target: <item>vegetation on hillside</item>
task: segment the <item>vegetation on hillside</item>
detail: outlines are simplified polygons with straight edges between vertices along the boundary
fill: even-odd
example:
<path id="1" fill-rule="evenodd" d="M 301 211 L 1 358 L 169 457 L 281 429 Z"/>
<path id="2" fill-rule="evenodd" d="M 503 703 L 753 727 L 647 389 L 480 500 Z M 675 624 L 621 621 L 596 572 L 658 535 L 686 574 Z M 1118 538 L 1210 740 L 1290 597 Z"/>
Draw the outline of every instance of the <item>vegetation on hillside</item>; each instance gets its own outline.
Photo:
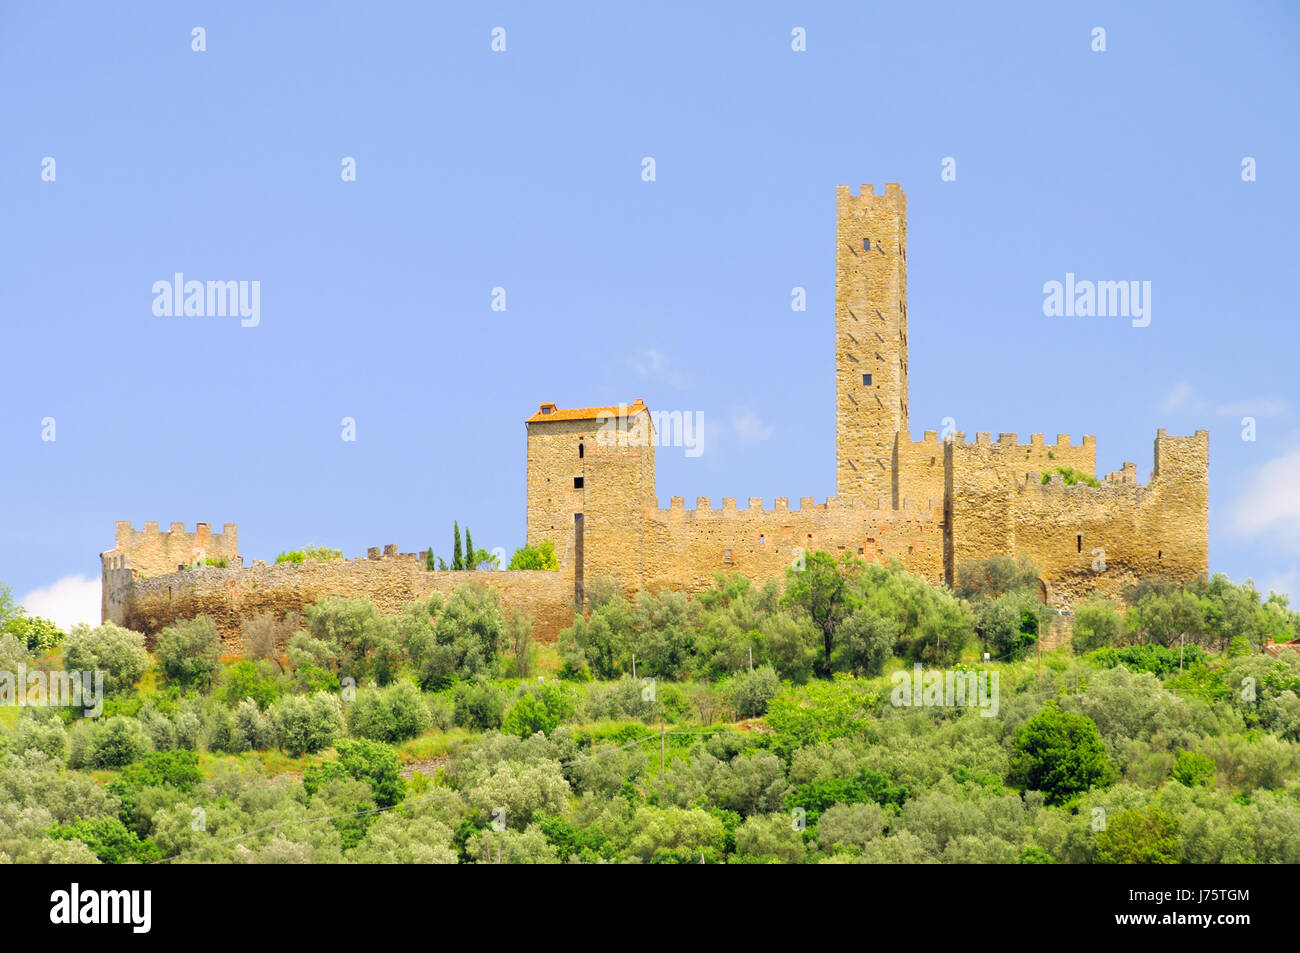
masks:
<path id="1" fill-rule="evenodd" d="M 723 574 L 706 592 L 625 595 L 608 579 L 589 584 L 590 608 L 551 646 L 536 645 L 529 621 L 472 581 L 386 616 L 366 599 L 325 598 L 298 616 L 259 615 L 244 621 L 242 657 L 229 658 L 210 619 L 198 618 L 166 627 L 153 642 L 111 623 L 30 637 L 36 626 L 0 591 L 0 670 L 101 670 L 107 695 L 99 718 L 76 709 L 0 706 L 0 862 L 813 863 L 1135 863 L 1300 862 L 1300 662 L 1290 650 L 1273 659 L 1260 647 L 1300 636 L 1300 617 L 1284 601 L 1217 577 L 1183 586 L 1151 579 L 1124 595 L 1127 611 L 1101 600 L 1077 608 L 1074 647 L 1029 657 L 1043 615 L 1034 566 L 1004 558 L 961 567 L 954 590 L 933 587 L 903 570 L 815 552 L 780 585 Z M 917 685 L 916 704 L 900 704 L 896 687 L 919 667 L 952 675 L 984 673 L 996 696 L 996 707 L 933 704 Z"/>

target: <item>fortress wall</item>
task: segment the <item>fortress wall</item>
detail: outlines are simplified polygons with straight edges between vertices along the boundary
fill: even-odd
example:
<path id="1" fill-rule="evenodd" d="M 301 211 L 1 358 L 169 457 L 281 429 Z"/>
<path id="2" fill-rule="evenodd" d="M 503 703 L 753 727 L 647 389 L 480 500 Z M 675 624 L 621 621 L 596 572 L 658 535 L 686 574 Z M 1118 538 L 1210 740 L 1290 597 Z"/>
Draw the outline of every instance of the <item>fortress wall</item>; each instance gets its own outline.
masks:
<path id="1" fill-rule="evenodd" d="M 1015 433 L 1000 433 L 996 442 L 988 432 L 978 432 L 973 443 L 966 441 L 964 432 L 958 430 L 950 442 L 955 480 L 959 482 L 981 482 L 990 485 L 1015 482 L 1027 472 L 1050 473 L 1061 467 L 1073 468 L 1092 476 L 1096 475 L 1095 456 L 1096 444 L 1094 435 L 1085 435 L 1080 445 L 1072 445 L 1070 435 L 1058 434 L 1054 444 L 1045 443 L 1043 434 L 1032 434 L 1029 444 L 1020 443 Z"/>
<path id="2" fill-rule="evenodd" d="M 683 498 L 674 498 L 669 509 L 647 508 L 642 513 L 645 553 L 644 587 L 649 590 L 680 589 L 696 591 L 710 587 L 717 572 L 737 572 L 760 584 L 772 578 L 784 580 L 786 568 L 795 561 L 799 547 L 806 551 L 825 550 L 837 555 L 846 551 L 868 561 L 884 562 L 895 557 L 935 583 L 942 580 L 943 536 L 940 507 L 907 502 L 901 511 L 844 506 L 835 497 L 819 505 L 804 497 L 798 510 L 789 509 L 787 498 L 776 498 L 774 509 L 763 509 L 759 498 L 750 499 L 748 508 L 739 508 L 734 498 L 724 498 L 721 508 L 714 508 L 709 498 L 698 498 L 696 509 L 686 509 Z"/>
<path id="3" fill-rule="evenodd" d="M 481 584 L 499 594 L 504 608 L 513 608 L 533 619 L 535 638 L 552 641 L 561 629 L 571 624 L 573 616 L 572 572 L 535 570 L 529 571 L 427 572 L 416 558 L 383 558 L 260 565 L 246 569 L 209 568 L 115 582 L 116 599 L 105 618 L 145 634 L 151 642 L 161 629 L 176 621 L 206 614 L 215 620 L 230 651 L 239 651 L 240 620 L 266 610 L 280 614 L 301 610 L 324 596 L 368 597 L 385 613 L 395 613 L 413 599 L 425 598 L 435 592 L 449 594 L 455 586 L 468 583 Z"/>
<path id="4" fill-rule="evenodd" d="M 145 522 L 143 531 L 135 531 L 130 521 L 117 521 L 115 546 L 110 554 L 128 556 L 130 567 L 150 575 L 174 572 L 179 564 L 190 564 L 203 557 L 215 559 L 226 558 L 232 567 L 238 565 L 237 524 L 229 523 L 224 525 L 222 533 L 212 533 L 208 523 L 200 522 L 193 533 L 186 532 L 184 522 L 172 522 L 168 532 L 160 532 L 158 522 Z"/>
<path id="5" fill-rule="evenodd" d="M 985 488 L 978 482 L 953 483 L 953 543 L 955 563 L 999 553 L 1028 554 L 1041 567 L 1052 603 L 1076 603 L 1093 594 L 1120 600 L 1122 590 L 1144 576 L 1165 575 L 1183 583 L 1208 573 L 1208 435 L 1204 430 L 1191 437 L 1167 437 L 1162 430 L 1155 441 L 1156 475 L 1146 488 L 1135 483 L 1066 486 L 1058 473 L 1044 486 L 1038 473 L 1028 472 L 1012 487 Z"/>

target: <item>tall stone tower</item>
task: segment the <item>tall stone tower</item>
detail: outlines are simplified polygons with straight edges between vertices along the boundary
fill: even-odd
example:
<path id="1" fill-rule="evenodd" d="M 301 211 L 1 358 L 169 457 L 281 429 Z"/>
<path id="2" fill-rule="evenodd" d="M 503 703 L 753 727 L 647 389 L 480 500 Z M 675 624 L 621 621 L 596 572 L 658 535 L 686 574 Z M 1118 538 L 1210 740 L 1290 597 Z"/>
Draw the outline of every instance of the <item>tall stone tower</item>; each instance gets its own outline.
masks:
<path id="1" fill-rule="evenodd" d="M 848 186 L 837 186 L 836 339 L 837 495 L 843 500 L 859 500 L 874 506 L 879 498 L 892 495 L 896 436 L 908 432 L 906 273 L 906 198 L 898 184 L 886 184 L 885 195 L 875 195 L 873 185 L 863 185 L 859 196 L 852 195 Z"/>

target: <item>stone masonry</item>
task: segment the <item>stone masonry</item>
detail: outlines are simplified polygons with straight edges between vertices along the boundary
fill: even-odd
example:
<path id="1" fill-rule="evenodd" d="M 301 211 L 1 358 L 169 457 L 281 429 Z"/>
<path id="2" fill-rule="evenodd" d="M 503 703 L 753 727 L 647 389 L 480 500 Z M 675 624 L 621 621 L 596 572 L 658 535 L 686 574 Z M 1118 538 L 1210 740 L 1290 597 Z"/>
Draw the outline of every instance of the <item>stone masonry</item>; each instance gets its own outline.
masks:
<path id="1" fill-rule="evenodd" d="M 909 433 L 906 274 L 906 197 L 891 183 L 880 196 L 867 184 L 855 197 L 847 186 L 837 188 L 835 312 L 837 495 L 819 503 L 805 496 L 793 510 L 785 497 L 766 508 L 761 499 L 723 498 L 720 509 L 703 497 L 689 510 L 680 496 L 660 508 L 655 486 L 655 421 L 644 402 L 568 410 L 546 402 L 527 421 L 527 543 L 555 542 L 560 571 L 425 572 L 416 554 L 372 550 L 369 559 L 243 568 L 234 523 L 215 535 L 201 522 L 192 534 L 175 522 L 167 534 L 150 522 L 141 533 L 120 521 L 114 549 L 103 553 L 103 617 L 153 635 L 170 621 L 202 613 L 214 616 L 229 640 L 236 641 L 240 619 L 256 611 L 299 609 L 325 594 L 368 595 L 389 612 L 404 602 L 472 579 L 497 590 L 503 601 L 533 617 L 537 636 L 552 639 L 583 603 L 584 584 L 602 575 L 617 578 L 626 592 L 705 589 L 719 572 L 738 572 L 758 582 L 779 577 L 807 551 L 826 550 L 878 561 L 897 560 L 936 584 L 952 584 L 962 563 L 1000 553 L 1029 556 L 1042 568 L 1041 595 L 1061 607 L 1094 593 L 1117 598 L 1125 584 L 1156 573 L 1186 581 L 1208 572 L 1208 431 L 1180 437 L 1157 432 L 1151 481 L 1142 486 L 1134 463 L 1126 461 L 1096 486 L 1066 485 L 1058 467 L 1096 477 L 1096 440 L 1089 434 L 1077 445 L 1066 434 L 1049 443 L 1038 433 L 1022 444 L 1015 433 L 947 434 L 927 430 L 918 441 Z M 207 558 L 226 561 L 226 568 L 203 567 Z"/>

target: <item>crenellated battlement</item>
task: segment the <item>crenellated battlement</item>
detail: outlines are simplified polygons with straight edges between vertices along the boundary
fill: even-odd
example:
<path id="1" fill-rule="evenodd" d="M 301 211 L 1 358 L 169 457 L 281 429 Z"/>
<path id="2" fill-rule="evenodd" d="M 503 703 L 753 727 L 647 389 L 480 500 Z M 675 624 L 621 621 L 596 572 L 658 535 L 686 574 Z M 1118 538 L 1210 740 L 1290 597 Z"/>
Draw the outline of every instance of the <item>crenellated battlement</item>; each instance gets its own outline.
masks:
<path id="1" fill-rule="evenodd" d="M 1040 591 L 1055 604 L 1098 593 L 1115 597 L 1132 581 L 1158 573 L 1184 582 L 1208 570 L 1208 432 L 1176 437 L 1157 431 L 1151 480 L 1141 485 L 1135 463 L 1126 461 L 1096 486 L 1096 436 L 1030 434 L 926 430 L 913 438 L 909 424 L 906 195 L 897 183 L 835 188 L 835 496 L 696 497 L 691 508 L 681 495 L 661 507 L 655 484 L 655 428 L 672 429 L 640 400 L 615 407 L 563 408 L 545 401 L 527 419 L 526 544 L 554 543 L 561 569 L 547 572 L 427 572 L 425 552 L 402 553 L 394 543 L 370 548 L 362 558 L 242 567 L 235 523 L 214 534 L 209 525 L 117 524 L 116 547 L 103 554 L 104 616 L 152 633 L 171 621 L 203 612 L 216 618 L 224 633 L 238 632 L 240 618 L 259 611 L 295 611 L 322 595 L 369 595 L 388 612 L 417 597 L 472 581 L 489 585 L 531 616 L 544 638 L 560 631 L 586 599 L 585 583 L 604 576 L 619 580 L 625 592 L 704 589 L 722 572 L 740 572 L 757 584 L 781 579 L 811 551 L 901 564 L 935 584 L 954 583 L 961 564 L 998 554 L 1027 555 L 1041 568 Z M 1067 486 L 1063 474 L 1076 471 L 1089 478 Z"/>

